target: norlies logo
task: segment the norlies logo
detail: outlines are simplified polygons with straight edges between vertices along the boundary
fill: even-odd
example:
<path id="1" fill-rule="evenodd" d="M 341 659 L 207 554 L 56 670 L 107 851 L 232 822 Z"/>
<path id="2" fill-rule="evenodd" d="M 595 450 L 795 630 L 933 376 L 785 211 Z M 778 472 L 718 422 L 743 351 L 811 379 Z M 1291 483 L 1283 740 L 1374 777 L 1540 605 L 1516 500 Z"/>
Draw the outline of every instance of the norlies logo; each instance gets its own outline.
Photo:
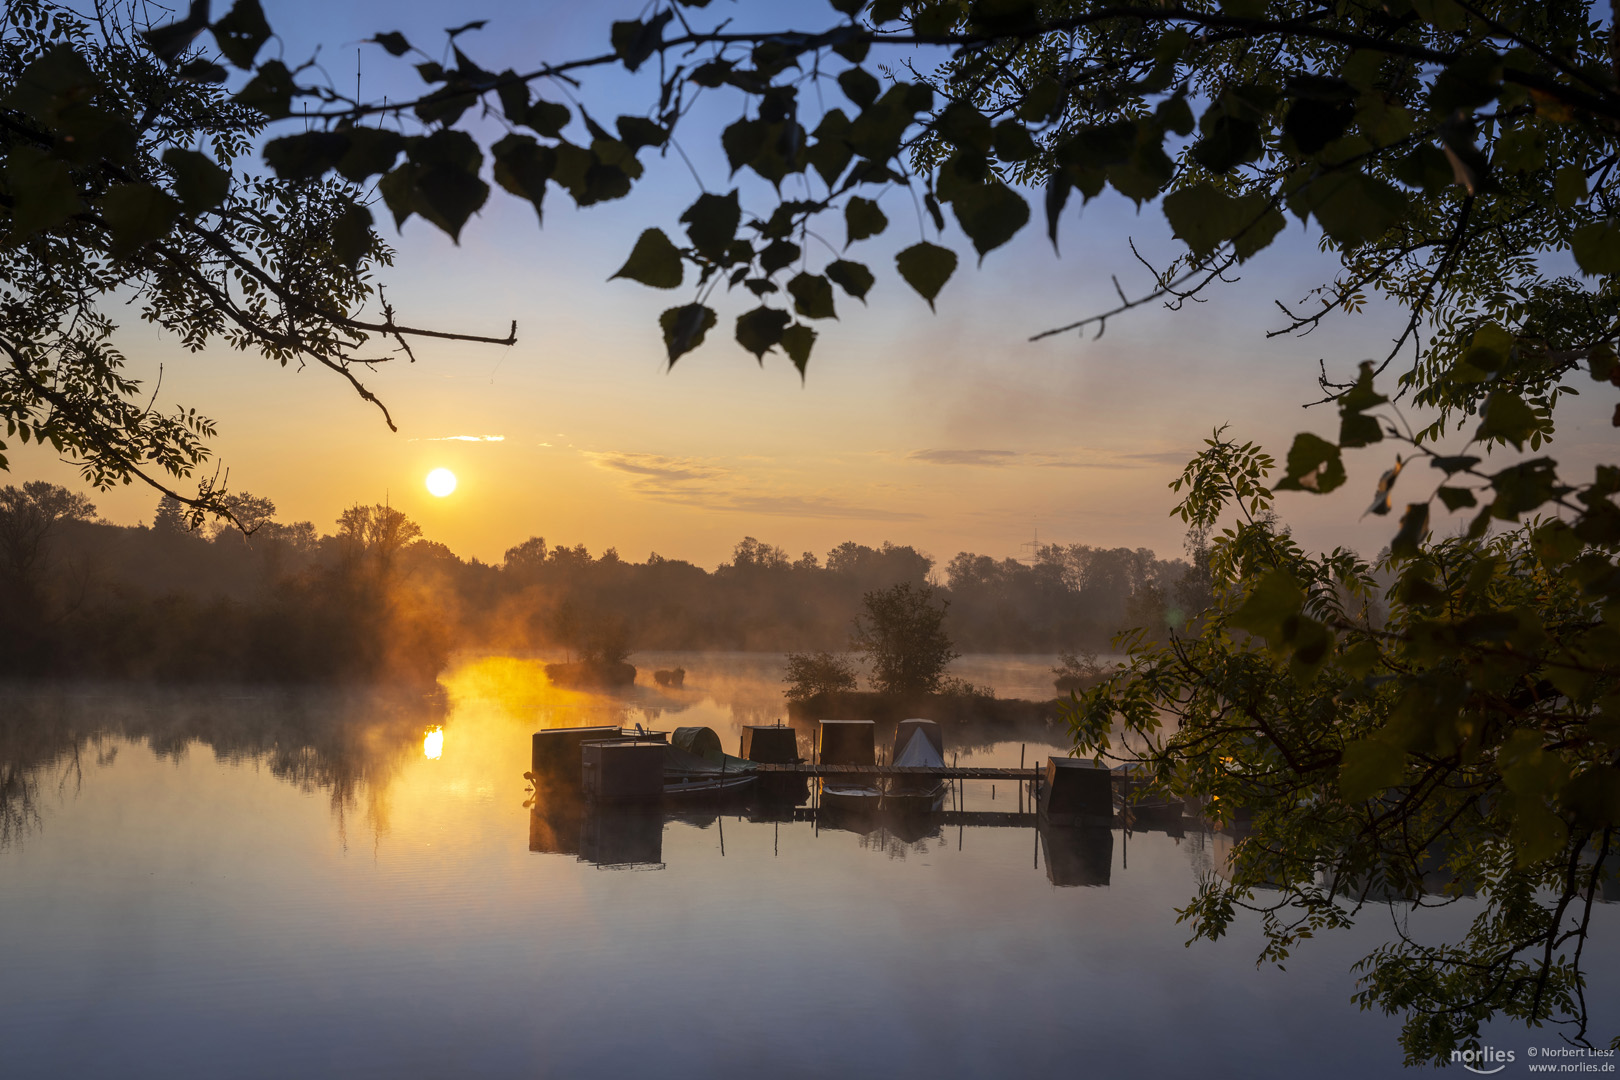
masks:
<path id="1" fill-rule="evenodd" d="M 1452 1064 L 1461 1064 L 1470 1071 L 1482 1075 L 1489 1075 L 1500 1072 L 1515 1059 L 1515 1051 L 1504 1051 L 1487 1047 L 1451 1051 L 1451 1060 Z"/>

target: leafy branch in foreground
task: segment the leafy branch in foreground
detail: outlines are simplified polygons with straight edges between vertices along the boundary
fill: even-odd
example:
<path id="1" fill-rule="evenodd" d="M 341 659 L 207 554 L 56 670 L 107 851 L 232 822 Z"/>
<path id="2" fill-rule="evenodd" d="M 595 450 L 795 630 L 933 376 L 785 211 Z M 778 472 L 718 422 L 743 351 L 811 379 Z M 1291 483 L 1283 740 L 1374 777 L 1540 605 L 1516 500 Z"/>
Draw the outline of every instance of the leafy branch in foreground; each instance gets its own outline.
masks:
<path id="1" fill-rule="evenodd" d="M 1583 957 L 1593 900 L 1620 860 L 1620 638 L 1612 626 L 1620 601 L 1618 470 L 1604 465 L 1593 483 L 1574 490 L 1555 483 L 1544 460 L 1483 474 L 1474 455 L 1439 457 L 1413 440 L 1407 444 L 1446 476 L 1435 497 L 1453 506 L 1490 499 L 1467 532 L 1437 542 L 1428 536 L 1428 501 L 1410 504 L 1388 556 L 1376 568 L 1343 548 L 1321 556 L 1305 552 L 1273 522 L 1272 458 L 1217 432 L 1175 485 L 1185 496 L 1176 510 L 1189 524 L 1209 530 L 1230 513 L 1237 517 L 1211 544 L 1215 597 L 1193 637 L 1131 641 L 1131 665 L 1066 707 L 1079 753 L 1117 757 L 1143 766 L 1159 793 L 1206 803 L 1206 814 L 1243 835 L 1223 876 L 1209 878 L 1181 915 L 1197 937 L 1222 937 L 1241 908 L 1260 912 L 1267 941 L 1260 960 L 1282 963 L 1304 939 L 1351 922 L 1370 905 L 1401 903 L 1425 909 L 1476 897 L 1472 922 L 1463 940 L 1436 946 L 1396 918 L 1397 938 L 1360 961 L 1359 1004 L 1402 1015 L 1407 1062 L 1446 1062 L 1452 1049 L 1479 1042 L 1481 1025 L 1496 1016 L 1561 1027 L 1572 1042 L 1589 1045 Z M 1338 445 L 1302 434 L 1279 487 L 1330 490 L 1344 479 Z M 1385 399 L 1372 392 L 1370 363 L 1340 410 L 1348 431 Z M 1534 517 L 1493 536 L 1484 525 L 1552 509 L 1566 515 Z M 1393 477 L 1385 476 L 1374 510 L 1386 509 Z M 1472 489 L 1455 485 L 1465 473 L 1478 479 Z"/>
<path id="2" fill-rule="evenodd" d="M 216 342 L 286 364 L 316 363 L 336 373 L 394 424 L 380 401 L 361 382 L 360 371 L 393 358 L 363 350 L 381 338 L 409 356 L 409 338 L 426 335 L 512 342 L 422 330 L 398 323 L 373 279 L 377 269 L 391 264 L 392 254 L 375 233 L 364 190 L 339 178 L 286 180 L 254 175 L 245 161 L 266 124 L 265 114 L 216 86 L 224 71 L 205 59 L 170 65 L 140 42 L 131 7 L 103 2 L 89 18 L 46 0 L 11 0 L 0 25 L 0 242 L 0 412 L 7 438 L 52 445 L 98 489 L 139 479 L 191 505 L 194 523 L 206 512 L 232 518 L 219 473 L 200 478 L 196 495 L 184 496 L 172 486 L 204 465 L 215 424 L 192 409 L 159 410 L 160 385 L 147 388 L 128 374 L 112 310 L 126 302 L 192 352 Z M 248 4 L 214 25 L 225 55 L 246 64 L 268 33 Z"/>

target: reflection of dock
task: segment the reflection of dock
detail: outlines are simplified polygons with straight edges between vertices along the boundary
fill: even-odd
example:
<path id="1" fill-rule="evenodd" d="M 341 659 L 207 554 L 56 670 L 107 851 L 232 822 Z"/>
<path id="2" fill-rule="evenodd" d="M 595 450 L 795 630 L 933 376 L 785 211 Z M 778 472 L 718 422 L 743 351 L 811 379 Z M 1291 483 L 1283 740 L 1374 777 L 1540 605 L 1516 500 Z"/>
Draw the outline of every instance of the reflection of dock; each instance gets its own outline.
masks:
<path id="1" fill-rule="evenodd" d="M 807 777 L 874 778 L 909 777 L 963 780 L 1028 781 L 1039 780 L 1043 770 L 1036 768 L 953 767 L 911 767 L 887 765 L 823 764 L 772 764 L 754 763 L 753 769 L 762 775 L 785 774 Z"/>
<path id="2" fill-rule="evenodd" d="M 1039 816 L 1033 813 L 942 810 L 912 816 L 933 826 L 957 826 L 1003 828 L 1034 828 Z M 793 807 L 791 820 L 798 822 L 816 822 L 819 813 L 825 813 L 813 806 Z"/>

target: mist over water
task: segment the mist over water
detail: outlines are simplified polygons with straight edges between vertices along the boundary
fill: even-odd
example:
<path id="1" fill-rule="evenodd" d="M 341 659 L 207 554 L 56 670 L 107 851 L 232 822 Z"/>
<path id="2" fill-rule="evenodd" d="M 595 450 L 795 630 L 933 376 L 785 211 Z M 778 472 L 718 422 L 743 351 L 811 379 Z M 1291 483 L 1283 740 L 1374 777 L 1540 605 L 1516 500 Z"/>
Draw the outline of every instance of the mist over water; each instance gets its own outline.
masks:
<path id="1" fill-rule="evenodd" d="M 7 1077 L 649 1076 L 1389 1075 L 1400 1067 L 1394 1021 L 1354 1009 L 1351 964 L 1387 936 L 1384 915 L 1306 944 L 1282 971 L 1254 965 L 1261 937 L 1250 919 L 1229 940 L 1187 948 L 1173 912 L 1221 862 L 1225 835 L 1110 829 L 1068 839 L 1018 818 L 1018 792 L 970 781 L 957 815 L 909 828 L 733 804 L 596 812 L 527 790 L 531 732 L 541 727 L 601 723 L 712 726 L 735 752 L 741 725 L 785 721 L 780 654 L 637 654 L 637 684 L 609 694 L 554 688 L 534 658 L 461 657 L 431 694 L 106 686 L 6 691 L 0 718 L 6 830 L 0 848 L 0 1038 Z M 1065 751 L 1063 726 L 1035 722 L 1016 730 L 948 729 L 946 755 L 997 766 Z M 952 672 L 1015 697 L 1049 689 L 1053 656 L 963 656 Z M 1592 972 L 1593 1013 L 1620 999 L 1615 973 Z M 1608 903 L 1595 911 L 1593 934 L 1614 934 L 1620 909 Z M 657 687 L 652 671 L 679 666 L 687 672 L 681 690 Z M 1453 929 L 1471 914 L 1467 901 L 1422 926 Z"/>

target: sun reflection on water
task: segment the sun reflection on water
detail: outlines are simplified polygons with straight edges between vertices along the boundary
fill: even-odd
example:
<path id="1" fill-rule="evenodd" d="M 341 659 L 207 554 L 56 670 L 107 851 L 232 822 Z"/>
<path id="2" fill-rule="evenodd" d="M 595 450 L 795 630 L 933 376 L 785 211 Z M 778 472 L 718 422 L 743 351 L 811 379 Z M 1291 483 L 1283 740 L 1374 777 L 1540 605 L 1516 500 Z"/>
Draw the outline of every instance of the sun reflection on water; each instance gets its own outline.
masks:
<path id="1" fill-rule="evenodd" d="M 425 734 L 423 742 L 423 752 L 427 758 L 437 760 L 441 758 L 443 749 L 443 728 L 435 726 Z"/>

